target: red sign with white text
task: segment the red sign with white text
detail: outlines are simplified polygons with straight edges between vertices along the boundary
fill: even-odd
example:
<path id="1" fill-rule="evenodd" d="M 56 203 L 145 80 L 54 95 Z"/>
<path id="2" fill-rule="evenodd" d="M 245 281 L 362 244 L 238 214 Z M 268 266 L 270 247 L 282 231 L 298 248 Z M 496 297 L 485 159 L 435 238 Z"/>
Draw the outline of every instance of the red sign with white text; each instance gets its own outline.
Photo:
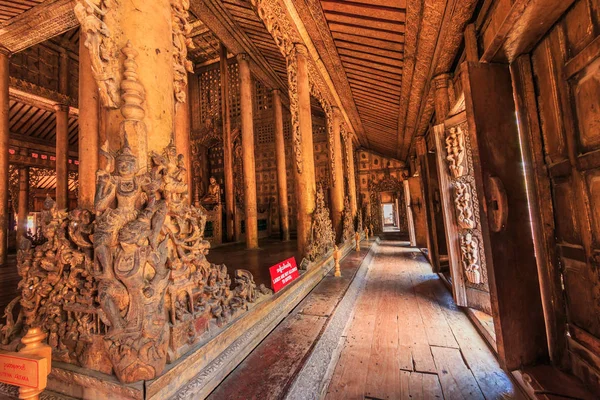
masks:
<path id="1" fill-rule="evenodd" d="M 269 268 L 271 279 L 272 285 L 272 289 L 277 292 L 299 277 L 299 273 L 294 256 L 273 266 Z"/>

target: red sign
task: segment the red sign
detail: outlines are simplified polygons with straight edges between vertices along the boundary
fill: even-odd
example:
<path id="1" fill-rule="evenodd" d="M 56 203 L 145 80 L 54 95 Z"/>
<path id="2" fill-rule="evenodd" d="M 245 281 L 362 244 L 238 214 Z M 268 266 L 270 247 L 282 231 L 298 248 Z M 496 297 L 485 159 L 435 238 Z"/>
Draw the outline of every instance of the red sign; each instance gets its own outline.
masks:
<path id="1" fill-rule="evenodd" d="M 2 353 L 0 356 L 0 382 L 23 387 L 39 389 L 45 388 L 47 380 L 47 367 L 48 361 L 42 357 L 29 355 L 25 356 L 15 353 Z"/>
<path id="2" fill-rule="evenodd" d="M 299 273 L 294 256 L 288 259 L 273 266 L 269 268 L 273 291 L 277 292 L 299 277 Z"/>

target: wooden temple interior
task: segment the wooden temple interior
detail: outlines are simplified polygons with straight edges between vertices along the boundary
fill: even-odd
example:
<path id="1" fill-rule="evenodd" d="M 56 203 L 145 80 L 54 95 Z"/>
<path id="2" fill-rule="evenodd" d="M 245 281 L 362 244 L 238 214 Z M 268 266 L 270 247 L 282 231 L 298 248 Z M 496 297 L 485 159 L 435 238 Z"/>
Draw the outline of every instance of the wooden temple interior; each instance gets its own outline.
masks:
<path id="1" fill-rule="evenodd" d="M 465 399 L 600 399 L 600 0 L 0 0 L 0 308 L 0 360 L 16 353 L 51 358 L 44 384 L 16 385 L 0 365 L 0 399 Z"/>

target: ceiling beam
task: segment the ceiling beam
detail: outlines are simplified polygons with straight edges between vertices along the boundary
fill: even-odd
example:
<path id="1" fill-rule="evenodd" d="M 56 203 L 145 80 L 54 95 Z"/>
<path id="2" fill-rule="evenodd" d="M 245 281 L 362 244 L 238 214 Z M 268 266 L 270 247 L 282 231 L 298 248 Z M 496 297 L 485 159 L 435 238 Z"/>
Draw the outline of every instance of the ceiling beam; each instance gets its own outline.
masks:
<path id="1" fill-rule="evenodd" d="M 56 36 L 78 26 L 79 23 L 73 11 L 77 0 L 50 0 L 32 8 L 25 12 L 9 20 L 0 26 L 0 44 L 12 53 L 15 53 Z"/>

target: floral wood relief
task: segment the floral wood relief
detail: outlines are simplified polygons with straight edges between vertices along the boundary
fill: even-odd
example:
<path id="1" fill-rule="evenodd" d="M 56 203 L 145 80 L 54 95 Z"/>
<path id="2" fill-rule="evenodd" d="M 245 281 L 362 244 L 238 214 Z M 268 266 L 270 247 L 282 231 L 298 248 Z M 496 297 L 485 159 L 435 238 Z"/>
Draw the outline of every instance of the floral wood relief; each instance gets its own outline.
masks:
<path id="1" fill-rule="evenodd" d="M 188 78 L 186 74 L 194 72 L 192 63 L 187 57 L 188 49 L 195 49 L 193 42 L 190 36 L 192 28 L 188 22 L 189 12 L 188 12 L 190 4 L 189 0 L 171 0 L 173 39 L 174 51 L 173 55 L 174 77 L 174 90 L 176 102 L 185 103 L 187 95 L 186 90 Z"/>
<path id="2" fill-rule="evenodd" d="M 84 45 L 89 51 L 92 70 L 95 79 L 98 84 L 99 94 L 103 106 L 111 108 L 118 108 L 120 100 L 119 91 L 120 78 L 119 76 L 118 57 L 116 54 L 115 46 L 108 27 L 104 22 L 104 17 L 109 9 L 117 5 L 117 0 L 79 0 L 74 8 L 75 14 L 80 23 L 82 32 L 86 33 Z"/>
<path id="3" fill-rule="evenodd" d="M 448 162 L 450 171 L 453 178 L 458 178 L 464 175 L 464 167 L 463 163 L 465 156 L 465 142 L 464 133 L 460 127 L 451 127 L 449 133 L 446 138 L 446 148 L 447 154 L 446 158 Z"/>
<path id="4" fill-rule="evenodd" d="M 453 188 L 454 205 L 459 239 L 459 245 L 461 253 L 461 263 L 465 277 L 471 285 L 487 284 L 487 274 L 485 268 L 485 258 L 482 245 L 482 237 L 479 210 L 479 201 L 475 190 L 470 143 L 467 123 L 449 127 L 446 132 L 445 144 L 446 148 L 446 159 L 448 164 L 450 181 Z"/>
<path id="5" fill-rule="evenodd" d="M 298 87 L 297 76 L 298 69 L 296 53 L 298 50 L 295 46 L 290 55 L 286 56 L 287 68 L 288 84 L 290 105 L 291 125 L 294 155 L 297 172 L 301 174 L 303 170 L 302 151 L 302 140 L 299 125 Z"/>

